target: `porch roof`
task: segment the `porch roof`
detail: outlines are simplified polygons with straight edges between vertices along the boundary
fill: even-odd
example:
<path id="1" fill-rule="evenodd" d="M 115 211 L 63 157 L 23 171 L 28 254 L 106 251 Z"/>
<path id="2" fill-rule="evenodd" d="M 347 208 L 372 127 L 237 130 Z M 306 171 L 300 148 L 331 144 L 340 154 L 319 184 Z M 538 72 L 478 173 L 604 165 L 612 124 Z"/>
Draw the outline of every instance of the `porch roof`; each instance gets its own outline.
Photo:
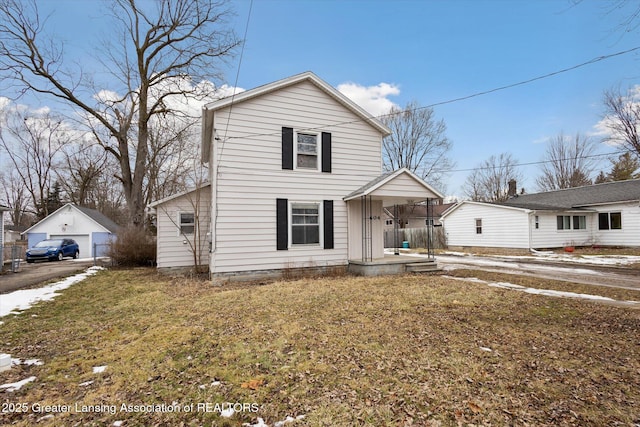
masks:
<path id="1" fill-rule="evenodd" d="M 406 203 L 411 200 L 415 202 L 424 200 L 430 198 L 444 198 L 442 194 L 416 175 L 406 168 L 402 168 L 392 172 L 386 173 L 378 177 L 346 196 L 343 200 L 346 201 L 353 200 L 363 196 L 369 196 L 375 200 L 383 200 L 384 203 L 391 204 L 401 204 Z"/>

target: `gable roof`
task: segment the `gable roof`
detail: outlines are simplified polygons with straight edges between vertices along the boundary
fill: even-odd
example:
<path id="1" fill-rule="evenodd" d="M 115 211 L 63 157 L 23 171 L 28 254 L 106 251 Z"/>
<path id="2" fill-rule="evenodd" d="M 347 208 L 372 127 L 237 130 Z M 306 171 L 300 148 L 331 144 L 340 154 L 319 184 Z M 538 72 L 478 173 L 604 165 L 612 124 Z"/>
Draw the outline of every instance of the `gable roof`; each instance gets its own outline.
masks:
<path id="1" fill-rule="evenodd" d="M 75 205 L 71 203 L 66 204 L 24 231 L 22 234 L 28 233 L 31 230 L 36 227 L 40 224 L 64 209 L 69 206 L 75 209 L 84 215 L 88 217 L 96 223 L 108 231 L 112 233 L 116 233 L 120 227 L 113 221 L 100 212 L 96 210 L 88 208 Z"/>
<path id="2" fill-rule="evenodd" d="M 308 71 L 287 78 L 263 85 L 216 101 L 207 104 L 203 107 L 201 140 L 202 138 L 202 160 L 206 162 L 209 157 L 213 133 L 213 116 L 212 112 L 229 106 L 233 104 L 237 104 L 305 81 L 310 82 L 355 114 L 365 122 L 369 124 L 385 136 L 391 133 L 390 129 L 379 120 L 312 72 Z"/>
<path id="3" fill-rule="evenodd" d="M 194 188 L 188 189 L 183 191 L 153 202 L 147 205 L 150 208 L 154 208 L 160 205 L 173 200 L 187 195 L 197 190 L 204 189 L 211 186 L 210 182 L 206 182 Z"/>
<path id="4" fill-rule="evenodd" d="M 512 198 L 500 204 L 502 205 L 529 209 L 548 210 L 569 209 L 604 204 L 627 202 L 636 201 L 640 201 L 640 178 L 635 180 L 619 181 L 545 192 L 521 195 Z"/>
<path id="5" fill-rule="evenodd" d="M 445 198 L 442 194 L 421 179 L 407 168 L 403 168 L 395 171 L 386 173 L 378 177 L 346 196 L 343 200 L 348 201 L 363 196 L 369 195 L 378 189 L 399 176 L 404 174 L 409 176 L 420 185 L 432 193 L 439 198 Z"/>

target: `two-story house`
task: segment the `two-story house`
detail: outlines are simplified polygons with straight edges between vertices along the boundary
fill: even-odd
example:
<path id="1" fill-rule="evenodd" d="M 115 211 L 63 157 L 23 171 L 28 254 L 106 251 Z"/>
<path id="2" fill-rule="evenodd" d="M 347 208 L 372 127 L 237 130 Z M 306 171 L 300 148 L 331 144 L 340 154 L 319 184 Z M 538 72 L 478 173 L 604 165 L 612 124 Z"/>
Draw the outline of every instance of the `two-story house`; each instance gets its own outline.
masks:
<path id="1" fill-rule="evenodd" d="M 202 119 L 202 161 L 209 166 L 209 182 L 195 190 L 153 203 L 157 216 L 158 238 L 158 268 L 163 269 L 194 266 L 194 247 L 202 264 L 206 262 L 213 279 L 249 279 L 265 276 L 278 276 L 292 270 L 307 269 L 318 271 L 350 268 L 361 275 L 389 271 L 379 268 L 368 272 L 357 269 L 384 259 L 383 230 L 384 225 L 383 206 L 443 197 L 440 193 L 406 169 L 383 174 L 382 139 L 391 132 L 384 124 L 311 72 L 306 72 L 205 105 Z"/>

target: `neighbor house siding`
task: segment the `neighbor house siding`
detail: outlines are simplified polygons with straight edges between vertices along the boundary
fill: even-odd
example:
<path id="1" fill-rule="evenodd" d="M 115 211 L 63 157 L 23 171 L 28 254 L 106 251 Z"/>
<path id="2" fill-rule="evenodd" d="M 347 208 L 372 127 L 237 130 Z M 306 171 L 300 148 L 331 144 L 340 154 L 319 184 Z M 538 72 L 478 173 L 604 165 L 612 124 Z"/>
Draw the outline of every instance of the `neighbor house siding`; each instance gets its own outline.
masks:
<path id="1" fill-rule="evenodd" d="M 587 208 L 602 212 L 621 212 L 622 228 L 618 230 L 599 230 L 598 223 L 598 214 L 594 214 L 594 232 L 595 236 L 594 243 L 596 244 L 612 246 L 640 246 L 640 203 L 636 201 L 635 202 L 611 204 L 595 206 L 590 206 Z"/>
<path id="2" fill-rule="evenodd" d="M 529 248 L 528 224 L 529 220 L 529 215 L 527 211 L 520 209 L 508 208 L 486 204 L 465 202 L 445 217 L 443 221 L 448 245 L 453 246 L 505 247 L 510 248 Z M 482 234 L 476 234 L 476 219 L 482 220 Z"/>
<path id="3" fill-rule="evenodd" d="M 211 186 L 206 186 L 197 190 L 156 205 L 157 231 L 157 268 L 182 267 L 194 267 L 194 247 L 200 258 L 200 264 L 206 266 L 209 262 L 209 239 L 207 234 L 210 230 L 211 212 Z M 181 235 L 179 229 L 179 215 L 181 213 L 196 213 L 196 233 L 187 235 Z"/>
<path id="4" fill-rule="evenodd" d="M 211 162 L 214 177 L 219 180 L 213 199 L 214 207 L 217 203 L 217 217 L 215 221 L 215 247 L 211 262 L 211 271 L 216 274 L 245 270 L 261 270 L 316 266 L 345 265 L 348 259 L 347 208 L 343 197 L 380 175 L 382 162 L 381 153 L 381 133 L 307 80 L 297 84 L 234 105 L 229 117 L 229 107 L 215 112 L 214 123 L 218 139 L 214 143 Z M 322 204 L 324 200 L 332 200 L 334 207 L 334 249 L 324 249 L 323 245 L 291 246 L 286 250 L 277 250 L 276 221 L 276 199 L 286 199 L 288 203 L 311 202 Z M 303 170 L 284 170 L 282 160 L 282 127 L 293 128 L 294 133 L 300 130 L 316 129 L 320 141 L 322 131 L 331 133 L 331 172 Z M 321 163 L 322 154 L 319 150 L 317 159 Z"/>
<path id="5" fill-rule="evenodd" d="M 549 212 L 547 211 L 534 211 L 531 216 L 531 247 L 539 249 L 544 248 L 554 248 L 568 246 L 584 246 L 591 245 L 594 241 L 594 225 L 597 230 L 597 216 L 590 212 L 568 211 Z M 557 230 L 557 216 L 571 216 L 571 229 Z M 573 216 L 586 216 L 586 229 L 573 229 Z M 539 216 L 539 228 L 535 230 L 535 215 Z"/>

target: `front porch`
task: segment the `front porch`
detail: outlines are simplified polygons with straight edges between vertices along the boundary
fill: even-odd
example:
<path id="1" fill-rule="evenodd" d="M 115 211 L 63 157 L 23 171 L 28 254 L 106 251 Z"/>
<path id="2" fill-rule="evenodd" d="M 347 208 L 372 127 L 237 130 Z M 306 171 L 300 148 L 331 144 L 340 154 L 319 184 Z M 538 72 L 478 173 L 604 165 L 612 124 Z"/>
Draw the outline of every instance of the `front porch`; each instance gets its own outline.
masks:
<path id="1" fill-rule="evenodd" d="M 396 240 L 394 254 L 385 254 L 384 243 L 384 221 L 383 208 L 396 206 L 410 204 L 426 204 L 428 216 L 432 214 L 432 206 L 435 199 L 442 199 L 443 195 L 407 169 L 401 169 L 394 172 L 382 175 L 344 198 L 347 204 L 349 235 L 349 272 L 357 275 L 370 276 L 390 274 L 402 274 L 408 272 L 424 272 L 437 270 L 437 265 L 433 255 L 432 232 L 428 233 L 427 253 L 425 257 L 412 257 L 399 255 L 399 246 L 403 243 Z M 398 230 L 397 214 L 394 220 L 394 229 Z"/>
<path id="2" fill-rule="evenodd" d="M 385 254 L 384 257 L 366 261 L 358 260 L 350 260 L 348 267 L 349 273 L 360 276 L 369 276 L 394 275 L 408 273 L 421 273 L 437 271 L 438 269 L 435 258 L 431 257 L 416 257 L 399 255 Z"/>

